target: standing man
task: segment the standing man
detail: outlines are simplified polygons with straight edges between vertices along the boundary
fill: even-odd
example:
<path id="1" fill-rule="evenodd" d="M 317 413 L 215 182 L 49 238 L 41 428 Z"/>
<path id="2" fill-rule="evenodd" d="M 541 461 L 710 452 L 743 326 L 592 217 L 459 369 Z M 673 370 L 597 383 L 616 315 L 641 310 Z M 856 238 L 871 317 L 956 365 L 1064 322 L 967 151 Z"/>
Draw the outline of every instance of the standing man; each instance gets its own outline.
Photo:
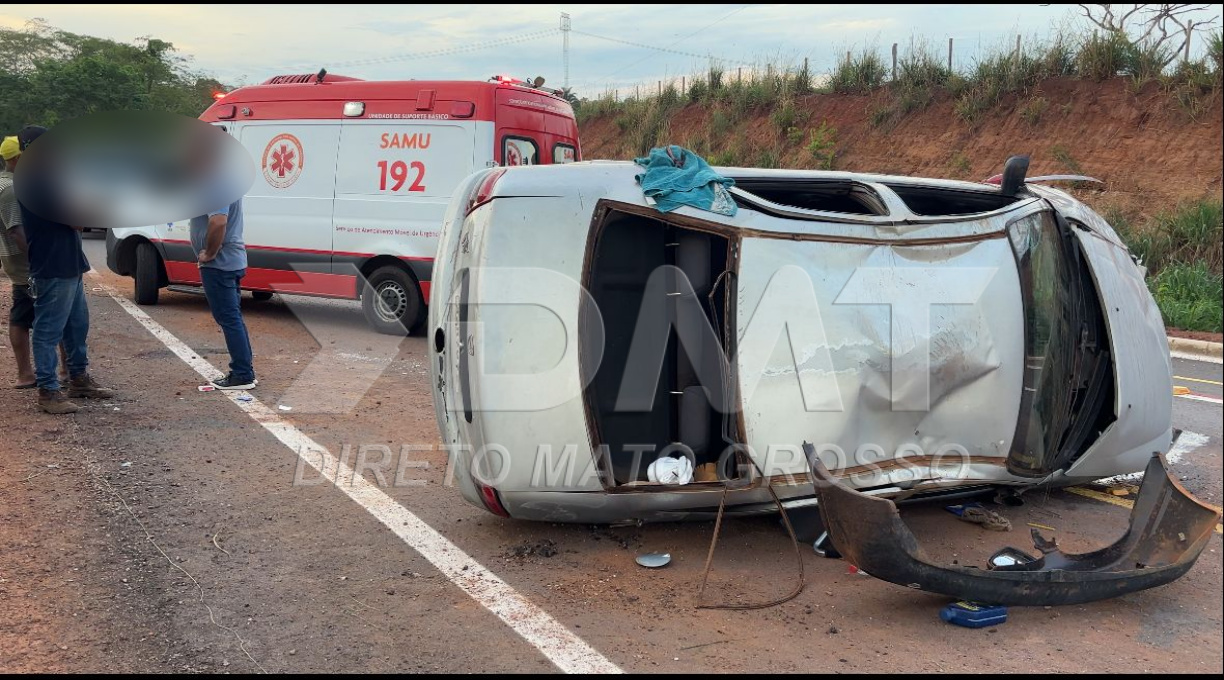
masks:
<path id="1" fill-rule="evenodd" d="M 258 384 L 253 367 L 252 349 L 240 307 L 241 294 L 240 283 L 245 274 L 247 258 L 243 237 L 243 215 L 241 197 L 226 208 L 190 219 L 190 239 L 197 258 L 204 290 L 213 317 L 223 332 L 230 358 L 230 371 L 225 377 L 211 382 L 218 390 L 246 390 L 254 388 Z"/>
<path id="2" fill-rule="evenodd" d="M 82 250 L 81 229 L 53 221 L 35 214 L 19 201 L 21 219 L 28 247 L 31 292 L 35 303 L 35 316 L 31 334 L 39 405 L 45 411 L 52 414 L 74 413 L 80 409 L 69 398 L 111 398 L 114 392 L 98 385 L 89 374 L 86 344 L 90 320 L 83 284 L 83 274 L 91 268 Z M 57 346 L 64 344 L 69 375 L 68 396 L 63 395 L 57 375 Z M 18 133 L 19 148 L 23 154 L 47 130 L 40 126 L 28 126 Z M 55 191 L 44 179 L 35 178 L 36 185 L 30 190 L 45 196 Z"/>
<path id="3" fill-rule="evenodd" d="M 20 154 L 20 147 L 17 137 L 11 136 L 0 141 L 0 156 L 5 164 L 0 172 L 0 262 L 12 283 L 12 305 L 9 316 L 9 338 L 16 361 L 17 372 L 16 389 L 27 389 L 36 387 L 30 341 L 30 332 L 34 318 L 34 301 L 30 295 L 29 282 L 29 267 L 26 255 L 27 246 L 21 226 L 21 217 L 13 186 L 13 176 Z"/>

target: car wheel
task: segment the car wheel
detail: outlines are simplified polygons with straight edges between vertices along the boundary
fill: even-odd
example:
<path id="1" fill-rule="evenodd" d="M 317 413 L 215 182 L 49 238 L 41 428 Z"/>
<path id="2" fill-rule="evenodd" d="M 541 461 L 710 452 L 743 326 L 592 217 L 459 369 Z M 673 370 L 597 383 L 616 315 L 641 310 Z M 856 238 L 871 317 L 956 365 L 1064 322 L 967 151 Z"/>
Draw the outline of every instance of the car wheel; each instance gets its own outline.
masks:
<path id="1" fill-rule="evenodd" d="M 261 302 L 267 301 L 271 299 L 274 294 L 268 291 L 252 291 L 252 296 L 253 300 Z"/>
<path id="2" fill-rule="evenodd" d="M 368 321 L 378 332 L 393 335 L 407 335 L 413 330 L 419 328 L 420 317 L 424 306 L 419 288 L 411 276 L 404 269 L 394 266 L 385 266 L 373 271 L 367 279 L 362 295 L 362 303 L 363 311 Z"/>
<path id="3" fill-rule="evenodd" d="M 134 298 L 136 303 L 140 305 L 156 305 L 158 301 L 161 276 L 161 259 L 152 243 L 139 243 L 136 248 L 136 262 L 134 278 Z"/>

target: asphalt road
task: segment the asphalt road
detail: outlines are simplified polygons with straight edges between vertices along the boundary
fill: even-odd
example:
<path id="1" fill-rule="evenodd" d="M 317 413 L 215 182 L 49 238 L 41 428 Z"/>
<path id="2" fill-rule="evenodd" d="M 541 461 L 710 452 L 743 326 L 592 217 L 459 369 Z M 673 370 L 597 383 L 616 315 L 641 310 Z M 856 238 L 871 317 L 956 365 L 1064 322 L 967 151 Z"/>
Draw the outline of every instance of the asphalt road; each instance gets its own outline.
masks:
<path id="1" fill-rule="evenodd" d="M 1180 395 L 1175 400 L 1175 427 L 1208 435 L 1218 440 L 1224 435 L 1224 426 L 1221 419 L 1221 408 L 1220 401 L 1224 396 L 1221 385 L 1224 380 L 1224 368 L 1221 364 L 1174 358 L 1173 363 L 1174 386 L 1187 389 L 1188 393 Z"/>
<path id="2" fill-rule="evenodd" d="M 1088 606 L 1011 609 L 1007 624 L 976 632 L 942 624 L 936 615 L 947 600 L 847 572 L 845 563 L 802 552 L 807 589 L 786 605 L 752 611 L 697 610 L 697 590 L 713 526 L 705 523 L 616 528 L 506 522 L 469 505 L 447 484 L 446 455 L 437 450 L 423 338 L 388 339 L 366 329 L 357 303 L 285 298 L 244 304 L 262 382 L 251 403 L 195 390 L 204 379 L 191 367 L 224 367 L 225 346 L 200 296 L 163 291 L 161 304 L 131 313 L 103 288 L 130 298 L 131 282 L 105 272 L 102 240 L 90 237 L 86 250 L 101 275 L 90 282 L 92 370 L 119 390 L 119 397 L 62 420 L 35 413 L 30 394 L 7 390 L 0 403 L 9 415 L 0 457 L 0 671 L 549 672 L 560 670 L 725 672 L 940 671 L 969 668 L 979 672 L 1083 671 L 1222 672 L 1221 538 L 1217 532 L 1191 573 L 1168 586 Z M 1000 508 L 1016 528 L 1009 534 L 990 533 L 929 505 L 903 509 L 903 515 L 932 559 L 976 565 L 1002 544 L 1026 548 L 1029 524 L 1056 534 L 1064 548 L 1078 553 L 1116 540 L 1126 525 L 1130 496 L 1123 488 L 1086 495 L 1058 491 L 1028 496 L 1025 506 Z M 713 565 L 708 601 L 759 602 L 787 593 L 797 577 L 793 547 L 773 518 L 727 521 Z M 1195 436 L 1173 466 L 1182 482 L 1207 503 L 1221 504 L 1220 366 L 1178 360 L 1174 380 L 1192 393 L 1174 400 L 1175 425 Z M 312 444 L 359 466 L 362 455 L 388 465 L 385 485 L 309 468 Z M 632 563 L 636 553 L 668 551 L 674 560 L 668 568 L 649 572 Z M 1 360 L 0 384 L 11 379 L 11 360 Z"/>

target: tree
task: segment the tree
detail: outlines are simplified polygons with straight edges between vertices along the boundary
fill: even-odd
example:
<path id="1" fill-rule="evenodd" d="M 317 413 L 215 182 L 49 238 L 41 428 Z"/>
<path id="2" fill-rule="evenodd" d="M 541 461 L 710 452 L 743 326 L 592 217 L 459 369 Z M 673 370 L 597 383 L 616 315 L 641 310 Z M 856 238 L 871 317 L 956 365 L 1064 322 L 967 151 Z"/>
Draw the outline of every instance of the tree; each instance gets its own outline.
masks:
<path id="1" fill-rule="evenodd" d="M 1136 4 L 1126 5 L 1104 4 L 1079 4 L 1083 14 L 1092 24 L 1111 34 L 1125 38 L 1148 53 L 1161 55 L 1159 65 L 1162 69 L 1170 64 L 1186 51 L 1193 34 L 1198 31 L 1204 31 L 1215 24 L 1219 18 L 1208 15 L 1204 17 L 1202 13 L 1212 11 L 1215 6 L 1207 4 Z"/>
<path id="2" fill-rule="evenodd" d="M 576 109 L 580 103 L 579 97 L 573 92 L 572 88 L 566 87 L 561 90 L 562 97 L 567 101 Z"/>
<path id="3" fill-rule="evenodd" d="M 227 88 L 215 79 L 191 70 L 187 58 L 178 53 L 173 44 L 150 36 L 142 37 L 130 44 L 57 30 L 36 18 L 19 30 L 0 29 L 0 115 L 0 130 L 9 133 L 28 123 L 52 124 L 92 112 L 112 110 L 163 110 L 195 117 L 211 103 L 213 91 Z"/>

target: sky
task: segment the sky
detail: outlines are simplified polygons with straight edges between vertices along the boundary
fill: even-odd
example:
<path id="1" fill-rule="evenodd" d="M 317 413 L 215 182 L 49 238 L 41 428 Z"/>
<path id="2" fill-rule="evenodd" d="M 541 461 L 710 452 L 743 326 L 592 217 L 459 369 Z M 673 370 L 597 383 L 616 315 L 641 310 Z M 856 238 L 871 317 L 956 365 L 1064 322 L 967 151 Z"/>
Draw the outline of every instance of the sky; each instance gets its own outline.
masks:
<path id="1" fill-rule="evenodd" d="M 372 79 L 486 79 L 498 73 L 527 79 L 542 75 L 549 86 L 564 86 L 563 36 L 558 29 L 562 11 L 571 15 L 569 84 L 579 96 L 590 97 L 704 71 L 714 58 L 729 71 L 772 63 L 800 63 L 807 57 L 814 73 L 828 72 L 845 51 L 876 46 L 885 55 L 896 42 L 903 55 L 911 44 L 927 44 L 946 55 L 948 37 L 953 39 L 955 64 L 966 68 L 985 50 L 1013 44 L 1018 34 L 1027 40 L 1047 37 L 1060 26 L 1074 26 L 1078 16 L 1073 5 L 625 5 L 371 5 L 326 3 L 295 5 L 0 5 L 0 26 L 17 29 L 36 16 L 60 29 L 127 42 L 145 35 L 167 40 L 192 59 L 192 67 L 232 84 L 256 83 L 283 73 L 313 73 L 323 66 L 333 73 Z"/>

